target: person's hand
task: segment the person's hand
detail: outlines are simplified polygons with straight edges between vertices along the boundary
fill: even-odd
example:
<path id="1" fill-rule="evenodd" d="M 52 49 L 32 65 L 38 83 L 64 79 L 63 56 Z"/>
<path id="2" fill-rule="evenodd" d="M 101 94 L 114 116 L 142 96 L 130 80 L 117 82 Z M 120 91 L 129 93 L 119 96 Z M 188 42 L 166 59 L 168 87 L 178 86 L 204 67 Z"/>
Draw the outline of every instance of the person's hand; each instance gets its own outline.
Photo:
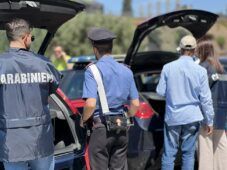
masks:
<path id="1" fill-rule="evenodd" d="M 61 58 L 64 59 L 64 60 L 67 64 L 68 59 L 66 54 L 63 50 L 61 53 Z"/>
<path id="2" fill-rule="evenodd" d="M 66 54 L 63 50 L 61 53 L 62 58 L 63 57 L 67 56 L 66 55 Z"/>
<path id="3" fill-rule="evenodd" d="M 207 125 L 203 127 L 205 128 L 204 129 L 207 134 L 207 135 L 211 135 L 213 132 L 213 126 L 209 126 Z"/>

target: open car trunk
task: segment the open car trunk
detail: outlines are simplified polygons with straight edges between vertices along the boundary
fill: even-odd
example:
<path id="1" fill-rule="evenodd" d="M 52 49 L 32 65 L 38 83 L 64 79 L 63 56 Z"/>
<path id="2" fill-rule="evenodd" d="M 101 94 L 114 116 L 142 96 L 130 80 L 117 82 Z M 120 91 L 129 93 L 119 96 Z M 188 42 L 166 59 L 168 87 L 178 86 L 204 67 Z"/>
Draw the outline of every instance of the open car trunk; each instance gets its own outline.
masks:
<path id="1" fill-rule="evenodd" d="M 198 10 L 180 10 L 182 11 L 177 11 L 158 16 L 150 19 L 137 26 L 134 35 L 132 42 L 129 48 L 125 59 L 125 63 L 131 66 L 132 71 L 134 72 L 136 84 L 138 89 L 143 96 L 147 99 L 153 108 L 158 114 L 163 122 L 165 110 L 165 99 L 160 97 L 156 93 L 156 87 L 159 81 L 161 71 L 164 65 L 179 58 L 179 54 L 171 52 L 159 51 L 141 52 L 137 52 L 142 42 L 151 32 L 160 27 L 165 26 L 172 28 L 182 27 L 192 33 L 196 39 L 203 37 L 216 21 L 218 17 L 217 15 L 206 11 Z"/>
<path id="2" fill-rule="evenodd" d="M 67 21 L 74 17 L 78 13 L 84 10 L 85 6 L 82 4 L 74 2 L 67 0 L 36 0 L 32 1 L 20 0 L 1 0 L 0 5 L 0 29 L 4 29 L 4 24 L 14 18 L 22 18 L 30 22 L 31 25 L 35 28 L 46 29 L 47 33 L 45 38 L 39 50 L 40 55 L 41 54 L 45 54 L 44 53 L 49 43 L 53 37 L 58 28 Z"/>
<path id="3" fill-rule="evenodd" d="M 153 123 L 152 122 L 152 127 L 155 127 L 155 129 L 159 129 L 163 127 L 157 126 L 155 124 L 159 125 L 163 123 L 157 123 L 157 121 L 162 121 L 163 121 L 164 117 L 165 109 L 165 99 L 156 94 L 156 88 L 160 78 L 160 75 L 162 68 L 165 64 L 170 62 L 179 58 L 179 54 L 170 52 L 156 51 L 152 51 L 154 52 L 147 52 L 139 53 L 135 56 L 134 60 L 131 64 L 132 69 L 133 68 L 135 80 L 138 90 L 148 101 L 152 107 L 158 115 L 160 119 L 160 120 L 155 119 Z"/>
<path id="4" fill-rule="evenodd" d="M 138 55 L 138 50 L 141 44 L 145 37 L 149 35 L 149 33 L 160 27 L 165 26 L 172 28 L 182 27 L 191 32 L 193 36 L 197 39 L 198 39 L 205 35 L 207 32 L 213 25 L 216 21 L 218 17 L 218 15 L 206 11 L 198 10 L 180 10 L 182 11 L 177 11 L 158 16 L 150 19 L 137 26 L 136 30 L 135 30 L 133 39 L 131 44 L 127 52 L 126 58 L 125 59 L 125 63 L 129 65 L 136 64 L 134 60 L 135 60 Z M 140 59 L 144 62 L 144 65 L 148 61 L 141 57 Z M 134 72 L 135 72 L 134 67 L 131 67 Z M 162 58 L 157 58 L 158 61 Z M 146 57 L 145 54 L 144 57 Z"/>

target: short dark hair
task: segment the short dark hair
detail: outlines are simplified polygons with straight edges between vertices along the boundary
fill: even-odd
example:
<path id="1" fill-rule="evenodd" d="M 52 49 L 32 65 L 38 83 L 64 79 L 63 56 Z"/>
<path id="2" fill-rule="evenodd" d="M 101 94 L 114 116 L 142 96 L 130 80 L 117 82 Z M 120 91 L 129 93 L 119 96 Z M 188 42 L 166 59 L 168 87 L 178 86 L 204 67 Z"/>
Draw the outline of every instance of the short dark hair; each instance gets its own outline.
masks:
<path id="1" fill-rule="evenodd" d="M 181 55 L 184 55 L 190 53 L 190 54 L 194 54 L 195 53 L 195 49 L 181 49 Z"/>
<path id="2" fill-rule="evenodd" d="M 26 34 L 31 32 L 32 30 L 32 28 L 28 21 L 24 20 L 25 19 L 16 18 L 14 19 L 13 19 L 7 23 L 5 25 L 6 34 L 9 41 L 13 41 L 17 40 L 22 37 Z"/>
<path id="3" fill-rule="evenodd" d="M 113 43 L 114 42 L 109 42 L 107 43 L 103 44 L 105 43 L 101 44 L 93 44 L 93 45 L 98 51 L 100 55 L 104 55 L 108 53 L 112 53 Z"/>

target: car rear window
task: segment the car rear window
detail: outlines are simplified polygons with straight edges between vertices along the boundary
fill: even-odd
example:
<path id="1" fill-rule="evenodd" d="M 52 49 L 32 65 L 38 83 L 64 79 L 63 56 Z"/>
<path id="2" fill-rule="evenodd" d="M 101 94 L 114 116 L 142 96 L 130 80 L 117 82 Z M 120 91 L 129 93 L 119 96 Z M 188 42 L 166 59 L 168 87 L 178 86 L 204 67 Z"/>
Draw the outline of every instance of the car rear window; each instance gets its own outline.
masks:
<path id="1" fill-rule="evenodd" d="M 84 70 L 70 70 L 62 72 L 63 73 L 63 77 L 62 81 L 61 81 L 59 86 L 61 89 L 70 100 L 81 99 L 82 97 L 83 90 L 84 74 Z"/>

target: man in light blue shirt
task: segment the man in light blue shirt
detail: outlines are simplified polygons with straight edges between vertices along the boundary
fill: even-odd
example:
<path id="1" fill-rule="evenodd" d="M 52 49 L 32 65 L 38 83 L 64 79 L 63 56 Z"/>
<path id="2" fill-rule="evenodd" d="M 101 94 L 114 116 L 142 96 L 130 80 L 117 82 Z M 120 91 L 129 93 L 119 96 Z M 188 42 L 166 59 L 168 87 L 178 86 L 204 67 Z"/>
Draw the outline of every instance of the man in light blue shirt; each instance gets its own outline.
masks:
<path id="1" fill-rule="evenodd" d="M 175 61 L 165 65 L 162 71 L 160 80 L 156 90 L 158 94 L 166 98 L 166 111 L 165 115 L 164 138 L 164 151 L 162 159 L 162 170 L 174 170 L 174 162 L 180 144 L 181 144 L 182 156 L 182 170 L 194 170 L 194 161 L 195 145 L 198 134 L 200 123 L 203 119 L 207 127 L 208 136 L 212 132 L 214 111 L 213 112 L 213 107 L 207 74 L 206 70 L 194 62 L 193 58 L 196 45 L 196 41 L 194 37 L 189 35 L 182 38 L 180 44 L 181 57 Z"/>

